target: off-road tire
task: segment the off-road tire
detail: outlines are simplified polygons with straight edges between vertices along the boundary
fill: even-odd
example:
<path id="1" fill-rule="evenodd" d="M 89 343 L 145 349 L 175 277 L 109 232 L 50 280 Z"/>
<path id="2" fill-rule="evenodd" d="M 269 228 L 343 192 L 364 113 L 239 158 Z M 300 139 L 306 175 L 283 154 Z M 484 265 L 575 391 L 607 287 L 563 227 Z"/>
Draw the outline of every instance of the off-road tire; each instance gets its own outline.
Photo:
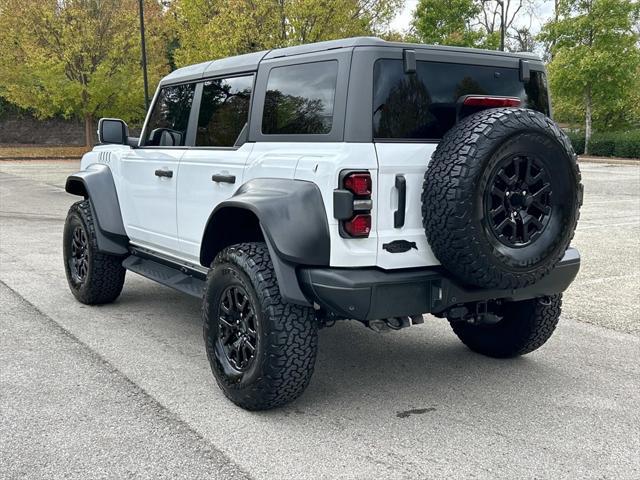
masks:
<path id="1" fill-rule="evenodd" d="M 549 273 L 562 258 L 574 234 L 579 215 L 583 189 L 576 156 L 567 137 L 551 119 L 536 111 L 526 109 L 500 108 L 482 111 L 463 119 L 446 134 L 435 150 L 424 177 L 422 200 L 423 223 L 430 247 L 443 266 L 462 282 L 486 288 L 520 288 L 534 283 Z M 505 245 L 491 229 L 491 216 L 486 213 L 486 196 L 503 161 L 516 157 L 533 158 L 540 164 L 549 180 L 548 209 L 547 222 L 529 245 Z"/>
<path id="2" fill-rule="evenodd" d="M 106 254 L 99 252 L 96 237 L 96 227 L 90 202 L 88 199 L 74 203 L 70 208 L 65 223 L 63 235 L 63 254 L 65 271 L 70 290 L 76 299 L 83 304 L 92 305 L 104 304 L 112 302 L 119 296 L 124 285 L 126 270 L 122 265 L 124 257 Z M 87 264 L 86 275 L 82 281 L 74 276 L 71 261 L 71 248 L 72 236 L 76 227 L 82 230 L 86 236 L 87 244 Z"/>
<path id="3" fill-rule="evenodd" d="M 540 298 L 516 302 L 507 302 L 502 306 L 503 319 L 496 324 L 482 325 L 477 325 L 458 320 L 448 320 L 454 332 L 463 343 L 473 351 L 493 358 L 508 358 L 527 354 L 541 347 L 552 335 L 558 322 L 561 311 L 561 302 L 562 294 L 550 297 Z"/>
<path id="4" fill-rule="evenodd" d="M 220 252 L 214 260 L 208 273 L 203 302 L 204 337 L 208 359 L 217 383 L 227 397 L 238 406 L 248 410 L 265 410 L 284 405 L 298 398 L 308 386 L 314 368 L 318 345 L 318 329 L 313 309 L 284 302 L 281 296 L 269 252 L 264 242 L 235 244 Z M 247 371 L 237 371 L 224 354 L 220 336 L 221 329 L 219 320 L 223 292 L 234 285 L 240 286 L 248 295 L 256 315 L 257 347 Z"/>

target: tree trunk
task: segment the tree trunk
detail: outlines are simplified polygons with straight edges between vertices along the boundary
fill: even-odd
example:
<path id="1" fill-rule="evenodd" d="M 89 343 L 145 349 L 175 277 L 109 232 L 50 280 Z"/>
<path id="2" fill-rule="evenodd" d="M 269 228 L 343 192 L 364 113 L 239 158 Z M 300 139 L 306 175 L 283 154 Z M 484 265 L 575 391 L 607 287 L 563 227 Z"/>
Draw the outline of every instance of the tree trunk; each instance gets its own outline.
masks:
<path id="1" fill-rule="evenodd" d="M 589 147 L 592 133 L 592 103 L 591 90 L 588 86 L 585 92 L 585 106 L 586 110 L 585 121 L 585 139 L 584 154 L 589 155 L 590 151 Z"/>
<path id="2" fill-rule="evenodd" d="M 84 119 L 84 129 L 85 145 L 87 148 L 91 148 L 95 145 L 96 141 L 96 135 L 94 131 L 94 125 L 93 116 L 90 114 L 85 114 Z"/>

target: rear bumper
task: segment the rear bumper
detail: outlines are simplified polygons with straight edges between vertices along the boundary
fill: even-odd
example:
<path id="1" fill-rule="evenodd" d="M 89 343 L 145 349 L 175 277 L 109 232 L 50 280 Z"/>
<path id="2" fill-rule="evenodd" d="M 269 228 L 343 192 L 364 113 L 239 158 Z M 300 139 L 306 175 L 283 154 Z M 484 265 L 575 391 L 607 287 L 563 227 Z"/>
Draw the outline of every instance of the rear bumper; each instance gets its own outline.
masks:
<path id="1" fill-rule="evenodd" d="M 536 284 L 524 288 L 512 290 L 486 289 L 462 285 L 455 280 L 442 268 L 404 269 L 400 271 L 386 271 L 375 268 L 350 269 L 342 268 L 303 268 L 298 271 L 298 278 L 302 289 L 308 298 L 336 316 L 360 320 L 370 320 L 427 313 L 440 313 L 453 306 L 464 303 L 497 299 L 518 300 L 556 294 L 566 290 L 578 273 L 580 265 L 580 256 L 576 249 L 570 248 L 555 269 Z"/>

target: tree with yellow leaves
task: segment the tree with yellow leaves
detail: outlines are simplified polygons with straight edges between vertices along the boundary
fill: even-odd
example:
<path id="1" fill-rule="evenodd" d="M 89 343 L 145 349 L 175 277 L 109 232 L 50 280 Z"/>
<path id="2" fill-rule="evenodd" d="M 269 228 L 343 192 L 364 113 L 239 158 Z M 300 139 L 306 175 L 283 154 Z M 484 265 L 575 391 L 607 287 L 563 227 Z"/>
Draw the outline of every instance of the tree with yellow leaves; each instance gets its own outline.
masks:
<path id="1" fill-rule="evenodd" d="M 142 80 L 138 7 L 138 0 L 0 0 L 0 96 L 42 118 L 58 115 L 83 119 L 85 126 L 85 141 L 88 146 L 94 142 L 95 118 L 99 116 L 117 116 L 130 121 L 138 121 L 144 118 L 144 96 Z M 154 0 L 147 0 L 145 4 L 146 24 L 148 32 L 147 51 L 150 79 L 154 83 L 167 72 L 164 37 L 161 30 L 162 8 Z"/>

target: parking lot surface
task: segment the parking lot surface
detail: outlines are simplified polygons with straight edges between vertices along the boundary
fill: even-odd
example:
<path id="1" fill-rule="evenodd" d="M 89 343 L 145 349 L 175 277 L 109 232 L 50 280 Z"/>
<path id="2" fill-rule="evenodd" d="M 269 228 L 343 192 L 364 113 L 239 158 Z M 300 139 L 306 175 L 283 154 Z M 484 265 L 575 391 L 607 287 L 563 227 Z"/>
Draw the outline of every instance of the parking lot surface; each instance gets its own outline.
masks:
<path id="1" fill-rule="evenodd" d="M 78 162 L 1 162 L 0 177 L 0 478 L 121 478 L 125 477 L 298 479 L 337 478 L 640 478 L 640 171 L 637 165 L 582 164 L 586 200 L 573 244 L 582 252 L 582 271 L 566 294 L 562 317 L 557 332 L 543 348 L 523 358 L 504 361 L 485 358 L 468 351 L 454 336 L 445 321 L 428 316 L 424 324 L 382 336 L 349 321 L 320 332 L 320 353 L 312 383 L 301 399 L 286 408 L 262 413 L 245 412 L 229 403 L 215 385 L 204 352 L 198 301 L 129 273 L 122 296 L 112 306 L 88 307 L 75 302 L 66 285 L 61 259 L 61 235 L 66 210 L 76 199 L 63 191 L 65 176 L 78 168 Z"/>

